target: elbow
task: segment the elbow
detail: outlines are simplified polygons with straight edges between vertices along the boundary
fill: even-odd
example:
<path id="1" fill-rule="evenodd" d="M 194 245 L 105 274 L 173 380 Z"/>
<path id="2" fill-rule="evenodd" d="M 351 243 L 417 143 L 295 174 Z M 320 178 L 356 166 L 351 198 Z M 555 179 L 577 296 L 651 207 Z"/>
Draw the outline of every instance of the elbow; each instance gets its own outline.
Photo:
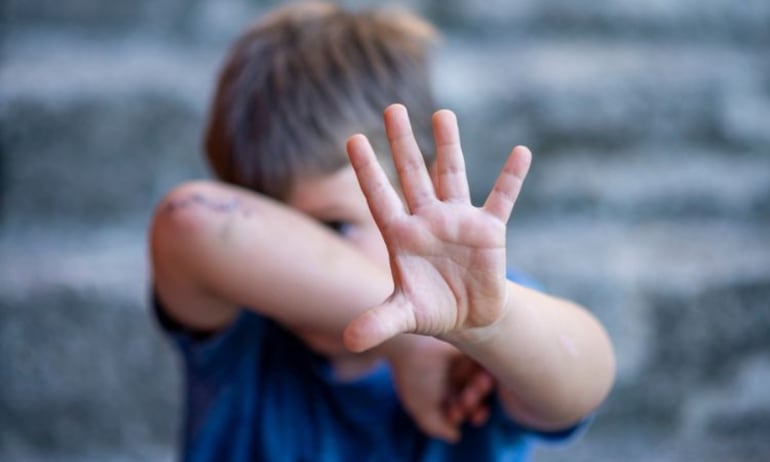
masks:
<path id="1" fill-rule="evenodd" d="M 159 262 L 166 268 L 171 262 L 175 265 L 184 265 L 192 253 L 200 252 L 215 238 L 225 222 L 229 211 L 234 208 L 235 195 L 223 185 L 208 181 L 190 181 L 174 188 L 163 197 L 156 208 L 150 224 L 149 235 L 150 253 L 156 270 Z"/>
<path id="2" fill-rule="evenodd" d="M 210 186 L 205 181 L 194 181 L 177 186 L 165 195 L 159 203 L 155 210 L 150 227 L 150 239 L 154 249 L 156 244 L 161 244 L 165 247 L 173 243 L 179 243 L 204 232 L 207 224 L 206 210 L 201 206 L 205 201 L 206 193 Z"/>
<path id="3" fill-rule="evenodd" d="M 560 338 L 565 356 L 571 358 L 558 370 L 552 370 L 536 386 L 536 393 L 531 390 L 525 394 L 520 391 L 508 390 L 500 394 L 505 408 L 514 419 L 532 428 L 543 431 L 558 431 L 574 426 L 596 412 L 608 397 L 614 385 L 616 374 L 616 360 L 613 345 L 609 335 L 600 323 L 594 319 L 595 330 L 589 330 L 590 334 L 584 338 L 589 341 L 579 349 L 584 354 L 578 354 L 573 342 Z"/>
<path id="4" fill-rule="evenodd" d="M 616 358 L 612 341 L 608 333 L 599 322 L 595 321 L 597 325 L 597 332 L 595 336 L 592 353 L 584 363 L 585 371 L 577 376 L 570 390 L 562 390 L 565 395 L 572 396 L 572 405 L 565 408 L 571 409 L 572 421 L 579 421 L 596 412 L 607 399 L 614 386 L 617 371 Z"/>
<path id="5" fill-rule="evenodd" d="M 173 189 L 161 200 L 156 208 L 149 230 L 150 249 L 153 259 L 168 259 L 179 260 L 181 264 L 195 256 L 204 256 L 213 251 L 219 251 L 232 245 L 246 234 L 254 239 L 254 231 L 262 228 L 254 225 L 254 219 L 260 215 L 265 206 L 265 199 L 256 194 L 250 193 L 228 185 L 211 181 L 199 180 L 181 184 Z M 243 227 L 248 221 L 248 233 L 244 232 Z"/>
<path id="6" fill-rule="evenodd" d="M 568 361 L 571 380 L 565 382 L 557 381 L 558 395 L 571 398 L 564 400 L 566 409 L 570 410 L 574 420 L 579 420 L 595 412 L 607 399 L 614 385 L 617 371 L 616 357 L 612 339 L 604 325 L 592 314 L 588 310 L 581 308 L 584 321 L 581 335 L 570 335 L 565 333 L 559 337 L 561 349 Z"/>

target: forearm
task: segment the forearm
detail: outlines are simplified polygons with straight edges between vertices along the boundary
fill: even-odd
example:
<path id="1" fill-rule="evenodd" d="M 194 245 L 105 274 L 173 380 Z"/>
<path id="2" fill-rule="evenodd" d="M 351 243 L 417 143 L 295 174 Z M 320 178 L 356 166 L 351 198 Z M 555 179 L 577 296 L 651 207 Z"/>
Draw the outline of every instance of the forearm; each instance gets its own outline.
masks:
<path id="1" fill-rule="evenodd" d="M 293 329 L 304 330 L 339 339 L 346 325 L 367 308 L 383 301 L 392 291 L 392 280 L 386 270 L 378 267 L 332 233 L 308 218 L 276 202 L 241 189 L 217 183 L 201 182 L 186 185 L 172 192 L 159 208 L 154 221 L 152 236 L 155 278 L 174 283 L 182 278 L 195 294 L 203 294 L 225 307 L 253 309 Z M 215 327 L 220 320 L 216 313 L 180 312 L 200 328 Z M 190 304 L 185 304 L 176 311 L 185 311 Z"/>
<path id="2" fill-rule="evenodd" d="M 165 307 L 176 320 L 196 330 L 217 330 L 232 322 L 242 308 L 252 310 L 283 324 L 319 353 L 332 357 L 351 354 L 342 344 L 342 333 L 350 321 L 369 308 L 382 302 L 393 290 L 392 278 L 386 268 L 379 267 L 327 229 L 305 216 L 273 200 L 230 185 L 206 181 L 187 183 L 170 192 L 158 207 L 151 228 L 151 252 L 155 288 L 164 299 Z M 387 358 L 408 354 L 415 340 L 414 336 L 400 335 L 367 354 Z"/>
<path id="3" fill-rule="evenodd" d="M 615 369 L 613 349 L 609 337 L 599 322 L 586 310 L 572 303 L 509 282 L 506 315 L 496 324 L 452 339 L 452 343 L 486 367 L 498 381 L 502 403 L 510 415 L 525 424 L 544 430 L 561 429 L 575 423 L 595 409 L 605 398 L 613 383 Z"/>

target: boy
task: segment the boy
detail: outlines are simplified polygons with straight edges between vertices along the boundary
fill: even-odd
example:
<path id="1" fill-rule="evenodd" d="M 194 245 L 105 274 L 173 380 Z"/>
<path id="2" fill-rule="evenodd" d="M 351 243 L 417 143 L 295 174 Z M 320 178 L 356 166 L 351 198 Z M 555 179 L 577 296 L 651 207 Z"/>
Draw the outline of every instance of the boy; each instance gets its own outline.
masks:
<path id="1" fill-rule="evenodd" d="M 268 461 L 403 461 L 523 460 L 531 433 L 562 439 L 605 399 L 613 381 L 614 361 L 611 344 L 601 325 L 584 309 L 505 279 L 505 225 L 531 160 L 527 148 L 514 149 L 483 208 L 471 206 L 456 121 L 451 111 L 433 112 L 425 53 L 432 31 L 428 25 L 407 14 L 348 13 L 326 4 L 288 6 L 269 15 L 239 38 L 223 67 L 211 111 L 205 143 L 209 161 L 222 183 L 201 181 L 184 184 L 170 192 L 157 209 L 150 234 L 156 309 L 162 324 L 180 344 L 185 362 L 187 396 L 184 450 L 185 460 Z M 421 154 L 429 154 L 430 119 L 436 147 L 429 174 Z M 391 187 L 386 170 L 401 182 L 400 193 Z M 373 154 L 386 152 L 392 150 L 393 166 Z M 393 102 L 409 103 L 414 130 L 404 107 Z M 379 115 L 385 106 L 383 134 Z"/>

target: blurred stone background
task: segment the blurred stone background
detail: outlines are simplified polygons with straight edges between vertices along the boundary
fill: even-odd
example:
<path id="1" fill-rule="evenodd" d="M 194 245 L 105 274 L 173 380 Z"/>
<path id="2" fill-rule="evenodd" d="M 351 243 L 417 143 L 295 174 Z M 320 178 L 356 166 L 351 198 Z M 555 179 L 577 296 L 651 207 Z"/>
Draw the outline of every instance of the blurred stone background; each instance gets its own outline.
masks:
<path id="1" fill-rule="evenodd" d="M 664 0 L 506 1 L 418 0 L 408 5 L 437 24 L 446 37 L 434 64 L 440 102 L 458 111 L 476 199 L 481 200 L 513 143 L 529 144 L 535 153 L 535 164 L 510 225 L 510 262 L 537 277 L 554 292 L 585 303 L 605 322 L 616 344 L 619 362 L 618 384 L 588 433 L 570 446 L 535 451 L 535 461 L 619 461 L 770 461 L 770 203 L 770 3 L 765 0 Z M 216 69 L 228 44 L 246 24 L 279 1 L 136 0 L 131 2 L 6 0 L 0 3 L 0 355 L 0 461 L 173 461 L 180 414 L 180 380 L 174 354 L 155 328 L 147 307 L 146 227 L 155 201 L 176 182 L 207 175 L 200 154 L 201 128 Z M 347 3 L 362 7 L 380 3 L 373 0 Z"/>

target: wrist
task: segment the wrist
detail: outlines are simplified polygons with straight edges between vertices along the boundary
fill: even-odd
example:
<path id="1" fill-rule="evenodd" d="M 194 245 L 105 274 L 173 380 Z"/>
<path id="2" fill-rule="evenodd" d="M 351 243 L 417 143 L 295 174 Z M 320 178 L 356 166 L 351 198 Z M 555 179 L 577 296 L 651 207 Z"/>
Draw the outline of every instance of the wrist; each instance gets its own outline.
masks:
<path id="1" fill-rule="evenodd" d="M 464 351 L 476 348 L 485 344 L 492 342 L 497 338 L 509 331 L 506 327 L 508 324 L 508 314 L 507 312 L 495 322 L 486 326 L 469 328 L 463 329 L 440 337 L 447 342 Z"/>
<path id="2" fill-rule="evenodd" d="M 517 301 L 512 288 L 513 282 L 506 281 L 505 291 L 497 319 L 486 325 L 477 327 L 465 328 L 448 334 L 442 337 L 443 339 L 457 347 L 463 349 L 490 342 L 502 335 L 509 335 L 511 331 L 511 320 L 516 317 L 516 311 L 519 310 L 520 304 L 515 302 Z"/>

